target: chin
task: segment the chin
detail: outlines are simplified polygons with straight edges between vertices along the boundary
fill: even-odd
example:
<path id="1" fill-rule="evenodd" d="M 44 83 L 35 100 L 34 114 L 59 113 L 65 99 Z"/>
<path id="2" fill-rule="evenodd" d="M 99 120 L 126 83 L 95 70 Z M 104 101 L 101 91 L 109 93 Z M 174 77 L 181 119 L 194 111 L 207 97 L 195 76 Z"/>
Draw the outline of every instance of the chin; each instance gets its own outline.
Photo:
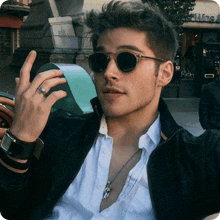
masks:
<path id="1" fill-rule="evenodd" d="M 132 110 L 128 104 L 124 102 L 108 102 L 104 100 L 105 101 L 101 100 L 100 101 L 102 108 L 102 109 L 104 113 L 107 117 L 119 117 L 127 115 L 132 112 Z"/>
<path id="2" fill-rule="evenodd" d="M 126 109 L 126 111 L 122 109 L 116 108 L 103 108 L 104 113 L 106 117 L 120 117 L 128 114 L 129 113 Z"/>

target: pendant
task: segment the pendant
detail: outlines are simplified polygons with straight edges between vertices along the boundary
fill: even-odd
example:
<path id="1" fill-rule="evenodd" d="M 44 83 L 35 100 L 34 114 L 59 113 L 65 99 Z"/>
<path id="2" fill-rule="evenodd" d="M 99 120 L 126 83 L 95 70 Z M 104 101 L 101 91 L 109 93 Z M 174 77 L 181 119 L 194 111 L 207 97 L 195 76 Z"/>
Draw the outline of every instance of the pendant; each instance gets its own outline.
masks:
<path id="1" fill-rule="evenodd" d="M 109 181 L 108 181 L 105 187 L 103 194 L 103 198 L 101 199 L 105 200 L 108 199 L 109 196 L 112 190 L 111 182 Z"/>

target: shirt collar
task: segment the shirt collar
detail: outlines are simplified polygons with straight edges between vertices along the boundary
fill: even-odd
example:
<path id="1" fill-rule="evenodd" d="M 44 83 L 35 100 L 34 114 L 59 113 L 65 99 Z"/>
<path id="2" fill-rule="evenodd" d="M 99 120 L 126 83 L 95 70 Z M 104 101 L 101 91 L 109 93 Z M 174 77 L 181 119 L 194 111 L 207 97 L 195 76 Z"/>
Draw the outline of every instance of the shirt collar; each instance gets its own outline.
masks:
<path id="1" fill-rule="evenodd" d="M 158 116 L 156 120 L 154 122 L 150 127 L 146 133 L 143 135 L 148 135 L 155 145 L 156 147 L 159 144 L 160 140 L 161 127 L 160 122 L 160 114 L 158 114 Z"/>
<path id="2" fill-rule="evenodd" d="M 103 113 L 101 120 L 99 132 L 100 134 L 107 135 L 108 131 L 106 120 L 105 116 Z"/>
<path id="3" fill-rule="evenodd" d="M 158 117 L 156 119 L 145 134 L 142 135 L 141 138 L 146 139 L 147 136 L 152 140 L 155 146 L 157 146 L 159 144 L 160 138 L 161 129 L 160 118 L 160 113 L 158 113 Z M 108 136 L 108 130 L 105 115 L 102 115 L 100 126 L 99 133 L 104 135 Z"/>

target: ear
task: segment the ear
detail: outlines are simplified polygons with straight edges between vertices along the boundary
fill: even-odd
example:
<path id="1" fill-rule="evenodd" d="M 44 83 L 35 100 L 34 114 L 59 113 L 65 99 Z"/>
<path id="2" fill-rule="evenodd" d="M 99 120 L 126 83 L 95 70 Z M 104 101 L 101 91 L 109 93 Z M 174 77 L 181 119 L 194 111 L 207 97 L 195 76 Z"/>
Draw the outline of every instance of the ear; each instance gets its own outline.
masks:
<path id="1" fill-rule="evenodd" d="M 167 61 L 167 62 L 161 64 L 158 71 L 157 84 L 159 87 L 163 87 L 167 85 L 171 80 L 173 76 L 174 70 L 174 66 L 172 62 L 171 61 Z"/>

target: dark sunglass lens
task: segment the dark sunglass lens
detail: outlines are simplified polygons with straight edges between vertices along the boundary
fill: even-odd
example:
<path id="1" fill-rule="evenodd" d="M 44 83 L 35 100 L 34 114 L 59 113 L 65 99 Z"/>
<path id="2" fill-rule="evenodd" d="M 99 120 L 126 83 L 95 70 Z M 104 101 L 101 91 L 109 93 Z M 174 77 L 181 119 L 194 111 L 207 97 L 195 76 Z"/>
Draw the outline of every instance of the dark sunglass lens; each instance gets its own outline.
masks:
<path id="1" fill-rule="evenodd" d="M 89 66 L 93 72 L 98 73 L 104 72 L 107 67 L 108 63 L 108 61 L 107 56 L 103 53 L 95 53 L 91 55 L 90 55 L 88 59 Z"/>
<path id="2" fill-rule="evenodd" d="M 117 64 L 119 69 L 124 72 L 130 72 L 135 69 L 136 65 L 136 59 L 135 55 L 131 54 L 133 53 L 125 52 L 123 52 L 119 54 L 117 58 Z"/>

